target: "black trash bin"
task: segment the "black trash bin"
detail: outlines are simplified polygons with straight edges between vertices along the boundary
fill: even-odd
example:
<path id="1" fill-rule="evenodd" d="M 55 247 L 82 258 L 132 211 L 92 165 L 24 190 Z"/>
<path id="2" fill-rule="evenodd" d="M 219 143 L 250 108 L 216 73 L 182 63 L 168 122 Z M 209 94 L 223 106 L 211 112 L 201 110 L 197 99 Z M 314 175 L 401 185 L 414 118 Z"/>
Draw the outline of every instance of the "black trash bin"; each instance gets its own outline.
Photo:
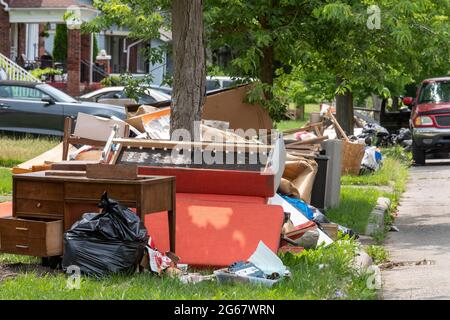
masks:
<path id="1" fill-rule="evenodd" d="M 326 188 L 327 180 L 328 162 L 330 159 L 330 157 L 325 155 L 318 155 L 315 159 L 318 165 L 318 169 L 313 186 L 312 190 L 311 199 L 311 205 L 321 210 L 325 209 L 325 202 Z"/>

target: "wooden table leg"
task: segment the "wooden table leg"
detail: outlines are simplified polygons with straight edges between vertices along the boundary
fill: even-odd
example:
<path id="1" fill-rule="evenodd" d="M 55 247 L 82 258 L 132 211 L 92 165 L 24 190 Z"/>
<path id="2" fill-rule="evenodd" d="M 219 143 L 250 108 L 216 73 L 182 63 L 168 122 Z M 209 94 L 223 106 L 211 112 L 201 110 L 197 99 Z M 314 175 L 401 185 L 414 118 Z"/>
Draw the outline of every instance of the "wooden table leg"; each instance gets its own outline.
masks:
<path id="1" fill-rule="evenodd" d="M 176 212 L 175 208 L 172 210 L 168 211 L 168 217 L 169 231 L 170 251 L 173 253 L 175 253 L 176 235 Z"/>
<path id="2" fill-rule="evenodd" d="M 172 179 L 171 190 L 172 188 L 171 197 L 171 206 L 172 210 L 168 211 L 169 232 L 170 246 L 170 251 L 175 254 L 176 240 L 176 183 L 175 178 L 173 181 Z"/>

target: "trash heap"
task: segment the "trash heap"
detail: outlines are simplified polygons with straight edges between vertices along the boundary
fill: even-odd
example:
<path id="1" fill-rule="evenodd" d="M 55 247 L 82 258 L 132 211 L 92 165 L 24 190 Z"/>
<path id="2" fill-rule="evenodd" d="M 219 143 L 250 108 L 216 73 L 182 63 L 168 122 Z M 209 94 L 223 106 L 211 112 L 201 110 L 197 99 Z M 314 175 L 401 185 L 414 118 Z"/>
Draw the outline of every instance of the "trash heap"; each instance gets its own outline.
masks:
<path id="1" fill-rule="evenodd" d="M 352 231 L 327 219 L 326 210 L 339 204 L 340 180 L 342 174 L 359 174 L 364 171 L 376 171 L 381 167 L 382 157 L 377 147 L 389 142 L 408 146 L 410 137 L 405 129 L 395 136 L 387 136 L 383 128 L 359 119 L 360 129 L 355 137 L 348 137 L 336 120 L 330 108 L 319 114 L 313 114 L 307 126 L 281 133 L 272 129 L 272 124 L 266 121 L 267 113 L 262 107 L 241 103 L 243 94 L 241 88 L 227 91 L 222 98 L 210 101 L 216 111 L 203 119 L 200 128 L 201 141 L 178 143 L 170 140 L 170 108 L 163 106 L 127 106 L 127 120 L 101 118 L 79 113 L 76 125 L 67 118 L 63 142 L 53 149 L 14 168 L 13 173 L 41 172 L 41 179 L 57 176 L 66 179 L 90 179 L 89 169 L 93 163 L 100 166 L 95 175 L 98 179 L 121 181 L 158 176 L 176 177 L 176 190 L 155 189 L 147 201 L 157 202 L 165 196 L 174 196 L 173 208 L 176 212 L 176 252 L 170 252 L 167 211 L 155 212 L 139 217 L 134 213 L 137 208 L 127 207 L 127 192 L 118 192 L 113 186 L 107 195 L 89 194 L 90 199 L 100 199 L 100 212 L 90 211 L 79 212 L 79 220 L 63 232 L 64 249 L 62 267 L 66 269 L 73 265 L 79 266 L 83 274 L 98 277 L 119 273 L 147 272 L 179 278 L 184 284 L 205 281 L 258 283 L 270 286 L 291 275 L 276 254 L 296 253 L 319 246 L 329 246 L 342 235 L 358 236 Z M 191 152 L 195 149 L 200 150 L 200 156 L 209 155 L 218 162 L 193 163 Z M 265 134 L 246 136 L 231 130 L 239 128 L 245 130 L 256 127 L 267 130 Z M 189 270 L 211 266 L 215 270 L 212 275 Z M 173 154 L 185 145 L 190 154 L 174 158 Z M 233 163 L 219 163 L 231 157 Z M 258 161 L 253 164 L 250 160 L 256 156 Z M 255 124 L 255 119 L 264 119 Z"/>

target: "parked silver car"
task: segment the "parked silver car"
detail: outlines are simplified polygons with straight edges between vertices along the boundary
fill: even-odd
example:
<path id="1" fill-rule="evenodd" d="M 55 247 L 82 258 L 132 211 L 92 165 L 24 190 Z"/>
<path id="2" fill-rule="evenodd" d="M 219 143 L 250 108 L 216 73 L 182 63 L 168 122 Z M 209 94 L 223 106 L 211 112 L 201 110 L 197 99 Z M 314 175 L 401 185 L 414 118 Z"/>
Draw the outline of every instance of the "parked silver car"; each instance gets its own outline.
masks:
<path id="1" fill-rule="evenodd" d="M 117 86 L 113 87 L 107 87 L 99 89 L 84 95 L 80 97 L 80 100 L 85 101 L 98 102 L 102 102 L 102 100 L 110 101 L 115 99 L 119 100 L 127 100 L 128 98 L 124 90 L 126 88 L 122 86 Z M 169 101 L 171 98 L 171 96 L 161 91 L 150 88 L 146 88 L 145 94 L 139 96 L 138 101 L 134 101 L 140 104 L 150 104 L 163 101 Z"/>

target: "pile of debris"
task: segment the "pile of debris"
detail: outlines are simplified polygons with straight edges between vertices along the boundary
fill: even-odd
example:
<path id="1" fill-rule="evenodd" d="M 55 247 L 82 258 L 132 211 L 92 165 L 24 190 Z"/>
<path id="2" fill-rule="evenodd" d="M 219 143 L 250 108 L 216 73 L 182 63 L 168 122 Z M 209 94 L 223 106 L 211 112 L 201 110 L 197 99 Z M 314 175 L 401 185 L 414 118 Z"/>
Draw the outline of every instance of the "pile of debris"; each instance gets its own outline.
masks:
<path id="1" fill-rule="evenodd" d="M 176 277 L 185 284 L 216 279 L 220 282 L 233 281 L 247 281 L 270 286 L 291 275 L 276 253 L 295 253 L 321 245 L 328 246 L 342 234 L 356 236 L 353 231 L 332 222 L 321 212 L 338 204 L 341 174 L 358 174 L 368 152 L 366 143 L 346 135 L 330 110 L 322 114 L 313 114 L 310 123 L 302 128 L 279 133 L 266 120 L 255 125 L 253 116 L 245 123 L 228 119 L 227 109 L 238 110 L 236 105 L 240 104 L 243 114 L 250 110 L 259 116 L 266 111 L 260 107 L 236 103 L 229 105 L 230 101 L 242 101 L 240 87 L 235 98 L 231 89 L 221 104 L 213 99 L 208 102 L 218 110 L 215 117 L 205 115 L 201 125 L 201 141 L 170 141 L 170 109 L 163 106 L 127 106 L 128 120 L 104 119 L 79 113 L 75 126 L 71 119 L 66 119 L 63 142 L 53 149 L 14 168 L 14 174 L 23 174 L 30 179 L 16 184 L 15 193 L 26 194 L 36 208 L 32 209 L 17 204 L 24 198 L 12 196 L 15 204 L 8 207 L 10 218 L 0 218 L 0 233 L 17 224 L 22 228 L 34 222 L 45 226 L 54 221 L 51 241 L 49 233 L 26 241 L 45 241 L 44 248 L 51 243 L 54 255 L 64 255 L 58 264 L 65 269 L 77 265 L 83 274 L 100 277 L 113 273 L 132 273 L 137 270 Z M 138 203 L 131 195 L 140 197 L 144 192 L 137 179 L 155 181 L 154 186 L 149 188 L 145 199 Z M 188 267 L 215 267 L 215 274 L 189 273 Z M 55 181 L 66 183 L 65 187 L 40 193 L 36 183 L 41 183 L 47 187 L 55 186 Z M 104 194 L 100 202 L 101 213 L 94 204 L 102 195 L 97 192 L 104 182 L 113 201 Z M 249 135 L 241 134 L 255 126 L 267 131 L 263 134 Z M 28 254 L 24 248 L 12 247 L 0 251 L 19 254 Z M 151 212 L 144 212 L 140 217 L 134 214 L 150 203 L 156 208 Z M 170 184 L 155 177 L 175 177 L 176 184 Z M 69 205 L 57 206 L 54 201 L 67 201 Z M 38 194 L 46 195 L 49 199 L 41 199 Z"/>

